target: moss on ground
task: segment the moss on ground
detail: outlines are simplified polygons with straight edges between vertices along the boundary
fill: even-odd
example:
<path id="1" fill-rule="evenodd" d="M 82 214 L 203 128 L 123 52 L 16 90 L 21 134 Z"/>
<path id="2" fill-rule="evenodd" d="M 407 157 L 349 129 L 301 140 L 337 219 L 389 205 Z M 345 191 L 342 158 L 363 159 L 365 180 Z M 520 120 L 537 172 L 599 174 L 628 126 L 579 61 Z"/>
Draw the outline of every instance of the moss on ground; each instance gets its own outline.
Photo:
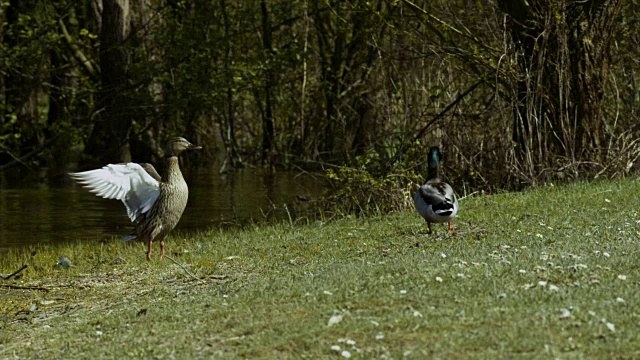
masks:
<path id="1" fill-rule="evenodd" d="M 508 356 L 519 358 L 640 358 L 640 269 L 638 265 L 640 223 L 640 181 L 620 180 L 541 188 L 529 191 L 464 199 L 455 225 L 458 233 L 449 236 L 444 226 L 436 226 L 434 235 L 426 235 L 426 226 L 414 211 L 366 219 L 345 219 L 325 224 L 256 226 L 245 230 L 204 232 L 186 237 L 175 235 L 167 243 L 168 254 L 185 268 L 168 260 L 146 263 L 143 244 L 112 240 L 99 244 L 81 242 L 10 251 L 0 261 L 0 273 L 8 274 L 28 263 L 22 278 L 0 281 L 0 358 L 121 358 L 125 357 L 192 358 L 228 357 L 312 359 L 347 356 L 354 358 L 494 358 Z M 76 266 L 68 269 L 53 267 L 59 255 L 68 257 Z"/>

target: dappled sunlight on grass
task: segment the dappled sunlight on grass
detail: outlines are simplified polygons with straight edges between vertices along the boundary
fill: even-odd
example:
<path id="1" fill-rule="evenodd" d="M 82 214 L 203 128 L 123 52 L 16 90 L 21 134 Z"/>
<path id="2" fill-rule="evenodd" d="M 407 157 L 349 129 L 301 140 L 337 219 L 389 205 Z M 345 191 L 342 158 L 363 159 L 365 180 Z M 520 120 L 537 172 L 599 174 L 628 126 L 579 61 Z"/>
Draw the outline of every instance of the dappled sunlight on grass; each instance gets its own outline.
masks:
<path id="1" fill-rule="evenodd" d="M 637 286 L 640 280 L 637 259 L 640 224 L 637 181 L 625 180 L 542 188 L 523 192 L 468 198 L 461 202 L 460 216 L 453 221 L 457 233 L 449 235 L 444 227 L 434 226 L 434 233 L 428 236 L 425 222 L 413 211 L 368 219 L 345 218 L 325 224 L 256 226 L 242 230 L 213 230 L 185 237 L 178 233 L 167 241 L 168 254 L 173 260 L 146 262 L 144 244 L 113 240 L 95 244 L 81 242 L 8 252 L 2 259 L 0 273 L 7 275 L 27 263 L 21 278 L 1 281 L 0 357 L 87 357 L 106 353 L 122 356 L 164 357 L 175 353 L 178 357 L 211 356 L 280 358 L 321 357 L 356 358 L 493 357 L 506 354 L 517 356 L 584 357 L 639 356 L 637 324 L 640 316 Z M 59 256 L 68 257 L 76 267 L 55 268 Z"/>

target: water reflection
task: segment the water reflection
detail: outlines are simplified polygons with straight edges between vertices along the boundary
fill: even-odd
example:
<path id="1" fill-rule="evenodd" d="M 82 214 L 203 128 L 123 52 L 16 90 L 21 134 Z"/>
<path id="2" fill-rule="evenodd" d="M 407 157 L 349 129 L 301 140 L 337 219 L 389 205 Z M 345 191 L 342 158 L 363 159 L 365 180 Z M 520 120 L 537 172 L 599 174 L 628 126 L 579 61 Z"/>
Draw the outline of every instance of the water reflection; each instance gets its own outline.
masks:
<path id="1" fill-rule="evenodd" d="M 132 228 L 123 205 L 120 201 L 103 199 L 74 184 L 67 178 L 46 185 L 12 181 L 3 175 L 0 179 L 0 250 L 34 244 L 78 240 L 95 241 L 107 238 L 126 235 Z M 305 205 L 297 200 L 301 196 L 318 196 L 323 189 L 322 180 L 317 176 L 295 172 L 271 172 L 261 169 L 247 169 L 224 175 L 201 169 L 184 173 L 190 189 L 189 202 L 181 220 L 176 229 L 185 232 L 203 230 L 215 227 L 268 219 L 288 219 L 285 204 L 293 217 L 296 211 Z"/>

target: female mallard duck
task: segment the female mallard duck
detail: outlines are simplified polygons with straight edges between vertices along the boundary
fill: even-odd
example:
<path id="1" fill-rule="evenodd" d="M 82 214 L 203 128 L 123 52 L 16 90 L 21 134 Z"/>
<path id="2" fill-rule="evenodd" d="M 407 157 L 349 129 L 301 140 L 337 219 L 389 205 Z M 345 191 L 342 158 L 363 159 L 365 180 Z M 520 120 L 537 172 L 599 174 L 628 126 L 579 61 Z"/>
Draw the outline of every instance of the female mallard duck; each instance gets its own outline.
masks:
<path id="1" fill-rule="evenodd" d="M 152 243 L 156 240 L 160 240 L 161 253 L 160 258 L 165 256 L 164 239 L 177 224 L 186 206 L 188 198 L 188 188 L 179 167 L 178 156 L 183 150 L 202 149 L 181 137 L 175 137 L 168 142 L 164 160 L 164 172 L 161 178 L 153 166 L 149 164 L 126 163 L 122 164 L 110 164 L 100 169 L 70 174 L 76 180 L 98 196 L 109 199 L 117 199 L 123 201 L 129 217 L 135 224 L 134 234 L 126 236 L 124 240 L 139 239 L 148 243 L 147 259 L 151 260 Z"/>
<path id="2" fill-rule="evenodd" d="M 451 186 L 439 178 L 440 161 L 442 157 L 438 147 L 432 147 L 429 152 L 428 159 L 428 177 L 425 183 L 418 190 L 414 196 L 414 202 L 417 212 L 424 218 L 428 225 L 429 229 L 429 233 L 431 233 L 431 223 L 441 223 L 448 222 L 448 232 L 452 234 L 453 230 L 451 220 L 456 216 L 458 209 L 458 202 L 454 192 Z"/>

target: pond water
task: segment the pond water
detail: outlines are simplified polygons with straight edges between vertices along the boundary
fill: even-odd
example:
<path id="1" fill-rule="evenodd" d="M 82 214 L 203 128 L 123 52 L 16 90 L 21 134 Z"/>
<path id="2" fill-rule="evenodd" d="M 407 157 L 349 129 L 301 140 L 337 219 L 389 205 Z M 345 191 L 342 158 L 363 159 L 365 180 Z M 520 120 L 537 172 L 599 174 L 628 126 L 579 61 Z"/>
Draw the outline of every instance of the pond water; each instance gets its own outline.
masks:
<path id="1" fill-rule="evenodd" d="M 74 240 L 95 241 L 129 234 L 132 228 L 122 201 L 101 199 L 75 183 L 65 175 L 46 183 L 24 180 L 21 175 L 9 174 L 0 172 L 0 252 L 13 247 L 26 247 L 30 245 Z M 211 170 L 194 169 L 190 171 L 183 171 L 190 193 L 188 204 L 176 230 L 185 233 L 200 231 L 212 228 L 278 219 L 288 220 L 290 215 L 294 220 L 304 216 L 305 199 L 318 197 L 324 189 L 322 176 L 289 171 L 272 172 L 264 169 L 245 169 L 223 175 Z"/>

